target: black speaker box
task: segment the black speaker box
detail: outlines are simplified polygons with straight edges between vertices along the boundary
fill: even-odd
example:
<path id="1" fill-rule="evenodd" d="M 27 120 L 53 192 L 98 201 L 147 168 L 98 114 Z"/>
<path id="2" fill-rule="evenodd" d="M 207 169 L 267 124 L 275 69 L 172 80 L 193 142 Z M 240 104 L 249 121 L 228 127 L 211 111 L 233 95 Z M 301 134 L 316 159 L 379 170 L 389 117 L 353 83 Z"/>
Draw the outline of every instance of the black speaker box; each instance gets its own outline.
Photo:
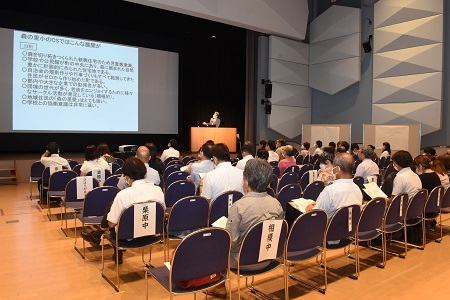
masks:
<path id="1" fill-rule="evenodd" d="M 365 53 L 368 53 L 372 51 L 372 47 L 371 46 L 370 41 L 365 41 L 367 42 L 363 42 L 362 45 Z"/>
<path id="2" fill-rule="evenodd" d="M 265 84 L 265 98 L 271 98 L 272 96 L 272 84 L 268 83 L 269 84 Z"/>

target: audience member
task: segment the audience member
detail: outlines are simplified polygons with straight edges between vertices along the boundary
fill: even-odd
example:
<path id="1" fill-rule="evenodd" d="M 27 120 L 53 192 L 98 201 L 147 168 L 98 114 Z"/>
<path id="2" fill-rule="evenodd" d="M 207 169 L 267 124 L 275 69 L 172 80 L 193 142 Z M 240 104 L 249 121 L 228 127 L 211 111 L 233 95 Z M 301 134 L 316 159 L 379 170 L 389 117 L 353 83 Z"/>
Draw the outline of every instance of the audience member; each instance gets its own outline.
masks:
<path id="1" fill-rule="evenodd" d="M 147 169 L 143 162 L 139 159 L 135 157 L 130 157 L 125 162 L 123 166 L 123 173 L 126 182 L 129 187 L 119 192 L 105 213 L 101 222 L 100 228 L 90 233 L 83 230 L 81 234 L 82 238 L 90 243 L 94 246 L 99 246 L 101 236 L 105 231 L 109 229 L 111 234 L 115 236 L 115 228 L 118 223 L 121 214 L 129 205 L 150 200 L 160 202 L 165 208 L 164 195 L 160 187 L 146 182 L 145 177 Z M 122 262 L 123 250 L 118 251 L 119 256 L 118 259 L 120 265 Z M 114 254 L 112 259 L 116 261 Z"/>
<path id="2" fill-rule="evenodd" d="M 423 155 L 437 156 L 436 155 L 436 150 L 432 147 L 425 147 L 423 150 Z"/>
<path id="3" fill-rule="evenodd" d="M 308 142 L 303 142 L 301 146 L 300 156 L 301 154 L 304 157 L 308 155 L 310 155 L 309 149 L 310 147 L 310 143 Z"/>
<path id="4" fill-rule="evenodd" d="M 330 141 L 328 145 L 330 147 L 331 147 L 335 149 L 336 147 L 336 143 L 332 141 Z"/>
<path id="5" fill-rule="evenodd" d="M 97 150 L 101 158 L 102 157 L 107 163 L 111 164 L 112 163 L 116 163 L 117 160 L 112 156 L 109 148 L 107 144 L 103 143 L 102 143 L 97 146 Z"/>
<path id="6" fill-rule="evenodd" d="M 391 150 L 390 143 L 388 142 L 383 142 L 382 154 L 381 152 L 380 157 L 380 158 L 385 157 L 390 157 L 391 155 Z"/>
<path id="7" fill-rule="evenodd" d="M 449 185 L 449 178 L 445 167 L 441 160 L 441 156 L 437 157 L 433 157 L 435 156 L 431 157 L 430 156 L 431 162 L 431 166 L 432 170 L 436 172 L 438 175 L 441 181 L 441 186 L 442 184 L 445 188 L 446 187 Z"/>
<path id="8" fill-rule="evenodd" d="M 276 143 L 274 140 L 270 140 L 267 142 L 266 149 L 268 152 L 269 158 L 268 156 L 268 161 L 269 163 L 273 161 L 279 161 L 279 157 L 277 153 L 275 152 L 276 148 Z"/>
<path id="9" fill-rule="evenodd" d="M 276 149 L 275 151 L 279 157 L 279 160 L 281 160 L 285 158 L 283 155 L 283 150 L 284 148 L 287 144 L 285 139 L 281 138 L 276 141 Z"/>
<path id="10" fill-rule="evenodd" d="M 318 155 L 322 154 L 323 150 L 322 152 L 322 142 L 323 141 L 317 140 L 314 146 L 315 148 L 313 155 L 319 154 Z"/>
<path id="11" fill-rule="evenodd" d="M 100 156 L 97 150 L 98 149 L 94 145 L 90 145 L 85 148 L 85 160 L 80 169 L 80 174 L 81 176 L 85 176 L 85 175 L 93 170 L 100 169 L 107 170 L 111 172 L 111 168 L 109 164 L 102 158 Z"/>
<path id="12" fill-rule="evenodd" d="M 430 156 L 426 155 L 419 155 L 414 159 L 414 163 L 416 167 L 416 174 L 418 174 L 422 184 L 422 188 L 427 189 L 429 194 L 436 186 L 441 185 L 441 181 L 437 173 L 432 169 Z"/>
<path id="13" fill-rule="evenodd" d="M 362 205 L 362 194 L 360 188 L 352 181 L 352 173 L 354 161 L 352 155 L 348 153 L 341 153 L 336 155 L 333 162 L 334 167 L 334 171 L 336 174 L 336 180 L 330 185 L 326 186 L 319 196 L 316 202 L 307 206 L 305 211 L 309 211 L 313 209 L 322 209 L 326 211 L 329 220 L 339 208 L 355 204 Z"/>
<path id="14" fill-rule="evenodd" d="M 337 146 L 337 148 L 342 147 L 345 151 L 343 152 L 348 152 L 348 151 L 350 147 L 349 143 L 346 141 L 338 141 Z"/>
<path id="15" fill-rule="evenodd" d="M 249 143 L 243 145 L 240 150 L 242 157 L 242 159 L 241 159 L 237 162 L 236 167 L 244 171 L 245 165 L 249 160 L 254 158 L 253 155 L 253 146 Z"/>
<path id="16" fill-rule="evenodd" d="M 359 153 L 359 158 L 361 162 L 356 169 L 355 176 L 359 176 L 363 177 L 365 182 L 367 182 L 367 177 L 372 175 L 379 174 L 379 170 L 378 166 L 372 159 L 374 153 L 372 148 L 368 146 L 364 146 Z"/>
<path id="17" fill-rule="evenodd" d="M 267 144 L 267 141 L 265 140 L 261 140 L 260 139 L 258 148 L 257 150 L 261 149 L 265 149 Z"/>
<path id="18" fill-rule="evenodd" d="M 161 157 L 161 161 L 164 162 L 167 158 L 172 157 L 179 158 L 180 154 L 181 153 L 177 150 L 176 149 L 178 145 L 178 142 L 174 139 L 170 139 L 169 143 L 168 144 L 168 149 L 165 149 L 162 154 Z"/>
<path id="19" fill-rule="evenodd" d="M 145 145 L 150 151 L 150 159 L 148 163 L 150 167 L 156 170 L 161 175 L 163 174 L 165 166 L 164 165 L 161 161 L 161 160 L 157 158 L 157 148 L 155 144 L 151 143 L 146 143 Z"/>
<path id="20" fill-rule="evenodd" d="M 56 166 L 60 166 L 64 169 L 71 169 L 67 159 L 60 157 L 59 154 L 60 153 L 58 144 L 55 142 L 51 142 L 47 145 L 47 149 L 41 157 L 41 162 L 47 169 L 47 167 Z"/>
<path id="21" fill-rule="evenodd" d="M 360 149 L 358 144 L 356 143 L 352 143 L 351 146 L 350 151 L 351 149 L 351 153 L 353 156 L 353 158 L 355 162 L 359 159 L 358 157 Z"/>
<path id="22" fill-rule="evenodd" d="M 296 165 L 296 160 L 294 156 L 294 153 L 292 145 L 286 145 L 283 150 L 283 157 L 286 157 L 280 161 L 278 165 L 278 166 L 280 170 L 280 175 L 283 175 L 287 167 L 294 165 Z"/>
<path id="23" fill-rule="evenodd" d="M 411 170 L 411 168 L 413 161 L 411 154 L 408 151 L 400 150 L 392 155 L 392 161 L 394 167 L 398 172 L 394 179 L 393 184 L 392 194 L 389 200 L 398 194 L 403 192 L 408 193 L 410 200 L 418 190 L 422 188 L 422 184 L 420 179 L 418 175 Z"/>
<path id="24" fill-rule="evenodd" d="M 250 140 L 246 140 L 239 150 L 237 155 L 236 156 L 236 157 L 238 160 L 242 160 L 243 159 L 242 150 L 241 152 L 242 147 L 249 146 L 253 149 L 253 144 Z"/>
<path id="25" fill-rule="evenodd" d="M 211 147 L 211 154 L 216 168 L 205 175 L 203 182 L 203 187 L 201 190 L 201 195 L 212 201 L 214 201 L 218 195 L 224 192 L 235 190 L 243 193 L 242 179 L 243 177 L 243 171 L 232 166 L 230 160 L 230 155 L 228 147 L 222 143 L 218 143 Z M 202 187 L 202 183 L 200 183 L 200 187 Z"/>
<path id="26" fill-rule="evenodd" d="M 333 168 L 334 152 L 332 147 L 324 147 L 322 154 L 318 157 L 320 169 L 318 171 L 318 180 L 322 181 L 327 185 L 333 183 L 334 177 L 333 172 Z"/>
<path id="27" fill-rule="evenodd" d="M 269 152 L 265 149 L 258 149 L 256 156 L 258 158 L 262 159 L 266 161 L 268 161 L 269 156 Z"/>
<path id="28" fill-rule="evenodd" d="M 150 167 L 148 163 L 150 158 L 150 150 L 145 146 L 141 146 L 137 149 L 136 154 L 136 158 L 137 158 L 143 162 L 146 168 L 146 172 L 145 181 L 152 184 L 157 185 L 161 184 L 160 183 L 160 176 L 158 172 L 154 169 Z M 126 180 L 124 175 L 122 175 L 117 185 L 120 189 L 124 189 L 124 188 L 128 187 Z"/>
<path id="29" fill-rule="evenodd" d="M 211 151 L 212 146 L 206 143 L 200 148 L 199 155 L 200 161 L 195 162 L 191 164 L 189 169 L 190 174 L 188 178 L 190 180 L 194 183 L 197 191 L 201 181 L 200 174 L 205 174 L 215 169 L 214 164 L 211 160 L 212 156 Z"/>

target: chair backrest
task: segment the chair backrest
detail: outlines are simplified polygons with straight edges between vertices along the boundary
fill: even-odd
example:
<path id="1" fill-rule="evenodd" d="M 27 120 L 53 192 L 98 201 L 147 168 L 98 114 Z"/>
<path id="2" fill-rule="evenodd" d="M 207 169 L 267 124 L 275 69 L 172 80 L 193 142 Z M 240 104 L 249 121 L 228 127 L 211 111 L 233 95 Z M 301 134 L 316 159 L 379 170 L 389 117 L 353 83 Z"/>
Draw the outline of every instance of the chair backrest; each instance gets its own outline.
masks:
<path id="1" fill-rule="evenodd" d="M 274 166 L 272 167 L 273 173 L 273 174 L 277 176 L 278 179 L 280 176 L 280 170 L 278 166 Z"/>
<path id="2" fill-rule="evenodd" d="M 287 222 L 283 219 L 272 219 L 261 221 L 252 226 L 245 234 L 242 241 L 238 257 L 239 266 L 255 264 L 264 261 L 260 259 L 259 255 L 262 241 L 264 243 L 263 247 L 268 251 L 278 243 L 278 247 L 276 249 L 276 258 L 284 258 L 284 251 L 288 230 Z M 269 235 L 276 230 L 280 232 L 279 240 L 270 240 Z M 263 227 L 268 230 L 263 232 Z"/>
<path id="3" fill-rule="evenodd" d="M 289 172 L 293 172 L 299 174 L 300 168 L 298 165 L 292 165 L 290 166 L 289 166 L 285 169 L 284 173 Z"/>
<path id="4" fill-rule="evenodd" d="M 358 160 L 355 161 L 353 171 L 352 173 L 354 174 L 355 173 L 357 168 L 362 161 L 358 159 Z"/>
<path id="5" fill-rule="evenodd" d="M 179 158 L 175 157 L 169 157 L 167 158 L 166 158 L 164 162 L 163 162 L 166 167 L 167 167 L 170 162 L 174 160 L 179 160 Z"/>
<path id="6" fill-rule="evenodd" d="M 275 198 L 276 196 L 275 191 L 270 187 L 268 187 L 266 191 L 270 196 Z"/>
<path id="7" fill-rule="evenodd" d="M 280 162 L 276 161 L 272 161 L 268 163 L 273 167 L 278 166 L 278 163 Z"/>
<path id="8" fill-rule="evenodd" d="M 114 175 L 122 175 L 123 174 L 123 170 L 124 169 L 121 168 L 117 169 L 114 173 Z"/>
<path id="9" fill-rule="evenodd" d="M 42 184 L 44 185 L 48 185 L 50 176 L 50 169 L 51 168 L 47 167 L 42 171 Z"/>
<path id="10" fill-rule="evenodd" d="M 279 178 L 278 177 L 276 174 L 272 174 L 271 179 L 269 184 L 270 188 L 271 188 L 276 192 L 278 185 Z"/>
<path id="11" fill-rule="evenodd" d="M 325 186 L 324 182 L 320 181 L 315 181 L 313 182 L 307 186 L 303 193 L 303 198 L 308 199 L 317 200 L 318 197 L 322 191 L 325 187 Z"/>
<path id="12" fill-rule="evenodd" d="M 166 166 L 166 168 L 172 165 L 179 165 L 180 167 L 184 166 L 184 163 L 180 160 L 172 160 L 164 166 Z"/>
<path id="13" fill-rule="evenodd" d="M 110 204 L 114 199 L 117 194 L 120 190 L 117 187 L 105 186 L 103 187 L 99 187 L 95 188 L 87 194 L 86 194 L 83 205 L 83 217 L 96 216 L 103 216 Z"/>
<path id="14" fill-rule="evenodd" d="M 400 193 L 396 195 L 393 198 L 390 202 L 387 208 L 385 215 L 385 222 L 386 226 L 402 223 L 405 217 L 406 213 L 406 209 L 408 205 L 409 200 L 408 199 L 408 194 L 406 193 Z"/>
<path id="15" fill-rule="evenodd" d="M 406 214 L 406 219 L 414 219 L 422 216 L 424 211 L 425 204 L 428 197 L 428 191 L 425 189 L 421 189 L 416 192 L 416 193 L 411 199 L 408 204 Z"/>
<path id="16" fill-rule="evenodd" d="M 175 165 L 171 165 L 166 167 L 163 174 L 164 181 L 166 181 L 167 178 L 171 173 L 180 171 L 181 166 L 176 164 Z"/>
<path id="17" fill-rule="evenodd" d="M 313 165 L 308 163 L 309 164 L 304 164 L 299 171 L 298 175 L 300 179 L 302 175 L 303 177 L 303 174 L 307 173 L 311 170 L 313 170 Z"/>
<path id="18" fill-rule="evenodd" d="M 198 230 L 186 236 L 179 244 L 174 251 L 171 265 L 170 276 L 173 285 L 176 282 L 199 278 L 227 270 L 229 267 L 229 256 L 231 245 L 231 235 L 224 229 L 210 227 Z"/>
<path id="19" fill-rule="evenodd" d="M 294 172 L 285 172 L 280 179 L 278 183 L 277 190 L 277 195 L 281 189 L 285 186 L 289 184 L 296 184 L 298 180 L 298 174 Z"/>
<path id="20" fill-rule="evenodd" d="M 124 162 L 125 161 L 120 158 L 114 158 L 116 159 L 116 163 L 120 165 L 120 167 L 123 167 Z"/>
<path id="21" fill-rule="evenodd" d="M 384 169 L 385 164 L 386 160 L 386 157 L 381 157 L 378 163 L 379 170 L 380 169 Z"/>
<path id="22" fill-rule="evenodd" d="M 387 156 L 385 162 L 384 166 L 383 167 L 383 168 L 387 168 L 387 167 L 391 162 L 390 156 Z"/>
<path id="23" fill-rule="evenodd" d="M 164 231 L 165 210 L 163 205 L 156 201 L 150 201 L 135 203 L 127 207 L 120 216 L 117 226 L 117 239 L 122 240 L 137 238 L 143 238 L 151 236 L 152 237 L 156 235 L 162 235 Z M 144 236 L 139 229 L 144 228 L 144 229 L 151 228 L 154 227 L 154 231 L 151 233 L 146 233 Z M 155 205 L 154 212 L 154 217 L 152 214 L 152 206 Z M 139 216 L 139 219 L 135 216 Z"/>
<path id="24" fill-rule="evenodd" d="M 195 184 L 190 181 L 185 180 L 181 180 L 173 183 L 167 187 L 166 186 L 165 195 L 165 203 L 167 207 L 171 207 L 179 200 L 185 197 L 191 196 L 195 195 Z"/>
<path id="25" fill-rule="evenodd" d="M 394 170 L 393 164 L 391 162 L 386 168 L 384 175 L 384 179 L 386 179 L 388 175 L 390 175 Z"/>
<path id="26" fill-rule="evenodd" d="M 288 235 L 286 247 L 287 252 L 300 252 L 311 249 L 324 247 L 324 238 L 327 225 L 327 215 L 325 211 L 316 209 L 318 210 L 312 210 L 301 215 L 295 220 Z M 300 254 L 307 256 L 304 258 L 309 258 L 308 252 Z"/>
<path id="27" fill-rule="evenodd" d="M 316 153 L 316 154 L 313 155 L 310 162 L 311 164 L 315 165 L 316 162 L 319 156 L 320 155 Z"/>
<path id="28" fill-rule="evenodd" d="M 104 181 L 103 186 L 117 186 L 118 183 L 120 178 L 121 178 L 121 175 L 111 175 Z"/>
<path id="29" fill-rule="evenodd" d="M 209 204 L 209 200 L 204 197 L 200 196 L 189 196 L 179 200 L 173 205 L 168 217 L 167 224 L 167 232 L 169 233 L 173 231 L 180 231 L 197 229 L 207 227 L 208 225 Z"/>
<path id="30" fill-rule="evenodd" d="M 450 207 L 450 189 L 447 187 L 442 198 L 441 204 L 441 208 L 446 208 Z"/>
<path id="31" fill-rule="evenodd" d="M 80 164 L 77 162 L 77 161 L 69 159 L 68 162 L 72 170 L 76 165 Z"/>
<path id="32" fill-rule="evenodd" d="M 317 170 L 317 172 L 320 168 L 320 160 L 316 159 L 316 160 L 313 165 L 313 170 Z"/>
<path id="33" fill-rule="evenodd" d="M 444 186 L 441 185 L 436 187 L 429 193 L 425 206 L 425 213 L 436 213 L 440 212 L 440 208 L 441 206 L 442 200 L 445 190 Z"/>
<path id="34" fill-rule="evenodd" d="M 164 181 L 166 186 L 170 186 L 173 182 L 181 180 L 186 180 L 189 175 L 189 173 L 182 171 L 178 171 L 176 172 L 172 172 Z"/>
<path id="35" fill-rule="evenodd" d="M 45 167 L 40 161 L 36 161 L 31 165 L 30 174 L 30 179 L 32 180 L 36 180 L 40 179 L 45 168 Z"/>
<path id="36" fill-rule="evenodd" d="M 72 179 L 77 177 L 77 175 L 74 171 L 70 170 L 64 170 L 53 173 L 50 177 L 49 180 L 49 191 L 65 191 L 66 186 L 68 182 Z"/>
<path id="37" fill-rule="evenodd" d="M 303 156 L 300 155 L 296 157 L 296 164 L 299 165 L 303 165 Z"/>
<path id="38" fill-rule="evenodd" d="M 308 186 L 310 181 L 310 177 L 309 172 L 305 173 L 300 177 L 300 185 L 303 191 L 304 190 L 305 190 L 307 186 Z"/>
<path id="39" fill-rule="evenodd" d="M 111 173 L 114 174 L 115 174 L 116 171 L 120 168 L 122 167 L 117 163 L 112 163 L 110 164 L 111 166 Z"/>
<path id="40" fill-rule="evenodd" d="M 180 161 L 182 161 L 184 165 L 188 165 L 188 164 L 192 159 L 196 159 L 194 157 L 190 156 L 186 156 Z"/>
<path id="41" fill-rule="evenodd" d="M 228 211 L 232 204 L 242 198 L 243 194 L 238 191 L 227 191 L 217 196 L 215 200 L 211 202 L 210 206 L 209 215 L 209 224 L 213 223 L 223 216 L 228 217 Z"/>
<path id="42" fill-rule="evenodd" d="M 65 197 L 64 201 L 67 202 L 82 202 L 84 199 L 86 194 L 92 190 L 93 189 L 99 187 L 99 182 L 91 176 L 85 176 L 81 177 L 77 177 L 70 180 L 67 184 L 65 190 Z M 88 182 L 88 181 L 92 182 L 92 189 L 83 189 L 82 192 L 78 193 L 78 184 L 79 180 Z M 89 184 L 86 185 L 89 186 Z"/>
<path id="43" fill-rule="evenodd" d="M 351 243 L 349 237 L 353 237 L 355 233 L 360 216 L 360 205 L 352 205 L 348 206 L 339 208 L 331 218 L 327 226 L 326 239 L 327 242 L 340 240 L 339 246 L 342 247 L 347 245 Z"/>
<path id="44" fill-rule="evenodd" d="M 289 184 L 285 186 L 277 193 L 277 198 L 281 205 L 283 209 L 283 211 L 286 211 L 286 206 L 288 202 L 294 199 L 300 198 L 302 193 L 302 190 L 299 184 Z"/>
<path id="45" fill-rule="evenodd" d="M 230 158 L 230 162 L 233 164 L 234 163 L 236 163 L 240 160 L 237 158 Z"/>
<path id="46" fill-rule="evenodd" d="M 79 175 L 80 177 L 81 171 L 82 164 L 77 164 L 76 166 L 72 167 L 72 170 L 77 173 L 78 177 Z"/>
<path id="47" fill-rule="evenodd" d="M 303 159 L 303 164 L 310 164 L 311 162 L 312 156 L 310 154 L 306 155 Z"/>
<path id="48" fill-rule="evenodd" d="M 356 176 L 353 178 L 353 182 L 357 185 L 358 185 L 359 188 L 362 189 L 364 188 L 364 178 L 360 176 Z"/>
<path id="49" fill-rule="evenodd" d="M 366 234 L 368 235 L 364 238 L 371 239 L 378 236 L 380 232 L 374 232 L 382 229 L 383 221 L 383 217 L 385 213 L 386 205 L 386 200 L 383 198 L 377 198 L 372 199 L 363 206 L 358 223 L 356 233 L 357 237 L 361 237 Z M 374 234 L 369 235 L 371 231 Z"/>

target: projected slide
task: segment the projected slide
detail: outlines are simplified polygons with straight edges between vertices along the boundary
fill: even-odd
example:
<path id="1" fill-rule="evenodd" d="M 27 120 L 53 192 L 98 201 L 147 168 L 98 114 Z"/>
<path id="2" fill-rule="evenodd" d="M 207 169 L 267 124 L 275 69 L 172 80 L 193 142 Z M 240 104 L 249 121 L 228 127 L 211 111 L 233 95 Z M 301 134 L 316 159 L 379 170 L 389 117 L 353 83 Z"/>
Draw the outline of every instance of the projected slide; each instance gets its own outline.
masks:
<path id="1" fill-rule="evenodd" d="M 13 95 L 12 112 L 13 130 L 39 131 L 54 130 L 60 131 L 131 132 L 138 132 L 138 48 L 85 40 L 19 31 L 14 31 L 13 52 Z"/>

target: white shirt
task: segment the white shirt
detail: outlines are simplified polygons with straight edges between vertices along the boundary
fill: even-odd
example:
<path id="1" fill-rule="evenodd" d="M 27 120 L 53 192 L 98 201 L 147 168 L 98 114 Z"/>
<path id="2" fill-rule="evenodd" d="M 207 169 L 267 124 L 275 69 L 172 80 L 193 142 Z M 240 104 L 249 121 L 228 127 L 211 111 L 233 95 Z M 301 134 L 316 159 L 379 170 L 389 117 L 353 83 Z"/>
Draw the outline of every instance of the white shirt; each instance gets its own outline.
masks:
<path id="1" fill-rule="evenodd" d="M 113 223 L 117 224 L 120 216 L 123 211 L 129 206 L 134 203 L 144 202 L 151 200 L 161 203 L 165 208 L 164 195 L 160 187 L 146 182 L 144 179 L 134 181 L 130 187 L 120 191 L 116 196 L 112 205 L 110 211 L 107 216 L 107 220 Z"/>
<path id="2" fill-rule="evenodd" d="M 323 151 L 321 148 L 316 148 L 313 154 L 313 155 L 317 154 L 320 155 L 324 152 Z"/>
<path id="3" fill-rule="evenodd" d="M 269 163 L 273 161 L 277 161 L 277 162 L 279 161 L 279 157 L 277 153 L 275 151 L 271 150 L 268 151 L 269 155 L 268 160 Z"/>
<path id="4" fill-rule="evenodd" d="M 85 174 L 86 174 L 91 171 L 97 169 L 102 169 L 107 170 L 111 172 L 111 168 L 109 164 L 102 158 L 97 159 L 88 161 L 84 161 L 83 166 L 82 164 L 80 171 Z"/>
<path id="5" fill-rule="evenodd" d="M 159 185 L 160 183 L 160 177 L 158 172 L 154 169 L 150 167 L 149 167 L 148 163 L 144 163 L 144 164 L 146 167 L 147 171 L 145 180 L 147 183 L 151 183 L 155 185 Z M 120 189 L 124 189 L 128 187 L 128 185 L 125 180 L 123 175 L 122 175 L 119 180 L 117 186 Z"/>
<path id="6" fill-rule="evenodd" d="M 203 185 L 202 196 L 207 198 L 213 200 L 219 195 L 224 192 L 234 190 L 239 192 L 244 193 L 243 186 L 243 170 L 233 167 L 230 162 L 222 162 L 217 165 L 215 169 L 211 171 L 205 176 Z"/>
<path id="7" fill-rule="evenodd" d="M 411 170 L 409 166 L 401 169 L 394 178 L 393 185 L 392 195 L 394 196 L 398 194 L 403 192 L 408 193 L 410 200 L 418 190 L 422 188 L 422 184 L 420 179 L 418 175 Z"/>
<path id="8" fill-rule="evenodd" d="M 215 169 L 214 163 L 210 160 L 201 160 L 201 161 L 193 163 L 191 166 L 190 171 L 190 177 L 193 182 L 195 185 L 196 189 L 197 189 L 200 183 L 200 173 L 207 173 Z"/>
<path id="9" fill-rule="evenodd" d="M 67 160 L 67 159 L 60 157 L 59 154 L 51 154 L 51 156 L 49 157 L 41 157 L 41 162 L 46 168 L 52 166 L 62 166 L 63 168 L 71 170 L 71 168 Z"/>
<path id="10" fill-rule="evenodd" d="M 180 154 L 180 152 L 172 147 L 171 147 L 167 149 L 163 151 L 163 152 L 160 159 L 163 163 L 167 158 L 171 157 L 174 157 L 179 158 Z"/>
<path id="11" fill-rule="evenodd" d="M 355 173 L 355 176 L 359 176 L 363 177 L 365 182 L 367 182 L 367 177 L 375 174 L 379 174 L 379 170 L 378 166 L 374 161 L 369 158 L 365 158 L 358 166 Z"/>
<path id="12" fill-rule="evenodd" d="M 236 167 L 237 168 L 241 169 L 242 170 L 246 169 L 245 168 L 245 166 L 248 160 L 253 159 L 253 156 L 251 155 L 246 155 L 246 156 L 242 158 L 242 159 L 237 162 Z"/>
<path id="13" fill-rule="evenodd" d="M 332 184 L 325 187 L 318 197 L 314 209 L 321 209 L 326 211 L 328 215 L 329 220 L 339 208 L 344 207 L 355 204 L 362 205 L 362 194 L 360 188 L 354 183 L 352 179 L 336 179 Z"/>
<path id="14" fill-rule="evenodd" d="M 385 150 L 386 151 L 384 151 L 381 153 L 379 158 L 385 157 L 389 157 L 390 156 L 389 152 Z"/>

